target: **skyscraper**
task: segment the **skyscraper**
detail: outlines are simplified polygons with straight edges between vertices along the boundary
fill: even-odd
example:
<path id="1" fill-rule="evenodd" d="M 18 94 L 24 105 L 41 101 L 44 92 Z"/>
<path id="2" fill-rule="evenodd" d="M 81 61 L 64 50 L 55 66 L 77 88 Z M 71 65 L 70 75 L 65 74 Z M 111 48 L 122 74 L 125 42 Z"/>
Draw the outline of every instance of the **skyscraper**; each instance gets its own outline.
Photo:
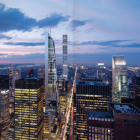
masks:
<path id="1" fill-rule="evenodd" d="M 102 79 L 102 71 L 101 70 L 97 70 L 97 78 Z"/>
<path id="2" fill-rule="evenodd" d="M 44 95 L 43 106 L 44 113 L 46 110 L 45 111 L 46 107 L 46 102 L 45 89 L 45 68 L 43 67 L 41 68 L 39 68 L 38 71 L 37 78 L 41 79 L 39 78 L 43 79 L 43 83 L 44 91 L 43 90 Z"/>
<path id="3" fill-rule="evenodd" d="M 87 111 L 90 110 L 103 111 L 107 111 L 107 103 L 110 102 L 110 88 L 108 84 L 103 82 L 86 82 L 82 81 L 80 82 L 76 82 L 76 92 L 74 95 L 74 140 L 78 140 L 82 139 L 83 140 L 87 140 Z"/>
<path id="4" fill-rule="evenodd" d="M 10 90 L 11 88 L 15 88 L 15 80 L 22 78 L 21 77 L 21 73 L 20 69 L 16 68 L 12 68 L 11 70 L 10 68 L 10 75 L 9 86 Z"/>
<path id="5" fill-rule="evenodd" d="M 46 107 L 47 111 L 51 112 L 51 114 L 55 117 L 56 117 L 57 107 L 57 89 L 56 85 L 57 77 L 56 62 L 55 51 L 55 45 L 54 41 L 50 35 L 48 34 L 50 33 L 46 33 L 45 36 L 45 87 L 46 103 Z"/>
<path id="6" fill-rule="evenodd" d="M 88 135 L 87 140 L 97 140 L 95 139 L 102 140 L 114 140 L 114 121 L 113 117 L 109 112 L 105 111 L 92 111 L 88 110 L 87 113 L 87 121 L 88 129 L 87 133 Z"/>
<path id="7" fill-rule="evenodd" d="M 9 105 L 9 90 L 2 90 L 0 93 L 0 136 L 2 133 L 2 136 L 4 132 L 5 133 L 7 128 L 8 128 L 10 124 L 10 120 Z"/>
<path id="8" fill-rule="evenodd" d="M 137 107 L 130 103 L 108 103 L 108 111 L 112 114 L 114 121 L 114 139 L 117 140 L 139 140 L 140 138 L 140 131 L 139 133 L 140 127 L 140 109 L 137 108 Z"/>
<path id="9" fill-rule="evenodd" d="M 34 69 L 28 69 L 28 77 L 33 77 L 34 75 Z"/>
<path id="10" fill-rule="evenodd" d="M 121 102 L 121 97 L 128 97 L 129 95 L 127 81 L 127 69 L 126 62 L 124 56 L 113 56 L 112 59 L 112 101 L 115 102 Z"/>
<path id="11" fill-rule="evenodd" d="M 50 140 L 51 138 L 51 113 L 49 112 L 44 112 L 43 117 L 43 126 L 44 124 L 43 129 L 43 140 Z"/>
<path id="12" fill-rule="evenodd" d="M 0 88 L 1 90 L 8 89 L 9 89 L 9 76 L 7 75 L 0 75 Z"/>
<path id="13" fill-rule="evenodd" d="M 16 80 L 15 83 L 15 127 L 14 140 L 32 139 L 37 140 L 42 140 L 43 134 L 43 79 L 39 79 L 35 78 L 31 77 L 33 78 L 28 78 Z"/>
<path id="14" fill-rule="evenodd" d="M 67 58 L 67 35 L 63 35 L 63 76 L 67 82 L 68 79 L 68 71 Z"/>

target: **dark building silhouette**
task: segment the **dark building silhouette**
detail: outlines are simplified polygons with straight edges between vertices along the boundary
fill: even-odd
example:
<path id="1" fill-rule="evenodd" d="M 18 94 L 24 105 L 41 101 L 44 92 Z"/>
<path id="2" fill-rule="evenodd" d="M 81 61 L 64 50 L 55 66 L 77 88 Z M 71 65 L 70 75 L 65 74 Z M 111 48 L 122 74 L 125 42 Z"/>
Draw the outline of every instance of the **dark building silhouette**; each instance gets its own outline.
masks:
<path id="1" fill-rule="evenodd" d="M 132 77 L 132 80 L 133 84 L 130 84 L 129 87 L 129 97 L 133 98 L 137 96 L 140 96 L 140 75 L 136 75 Z"/>
<path id="2" fill-rule="evenodd" d="M 134 99 L 134 105 L 140 109 L 140 96 L 136 96 Z"/>
<path id="3" fill-rule="evenodd" d="M 8 89 L 9 89 L 9 76 L 7 75 L 0 75 L 0 88 L 1 90 Z"/>
<path id="4" fill-rule="evenodd" d="M 129 96 L 130 98 L 134 98 L 136 95 L 136 89 L 137 85 L 131 83 L 130 85 L 129 83 Z"/>
<path id="5" fill-rule="evenodd" d="M 136 75 L 135 78 L 135 84 L 140 85 L 140 75 Z"/>

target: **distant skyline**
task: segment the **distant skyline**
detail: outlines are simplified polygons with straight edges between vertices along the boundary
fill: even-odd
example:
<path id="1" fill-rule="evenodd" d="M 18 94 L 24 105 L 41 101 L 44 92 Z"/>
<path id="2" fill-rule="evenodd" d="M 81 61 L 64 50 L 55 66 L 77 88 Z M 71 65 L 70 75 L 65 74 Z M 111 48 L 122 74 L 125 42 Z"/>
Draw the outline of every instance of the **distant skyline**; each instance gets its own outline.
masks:
<path id="1" fill-rule="evenodd" d="M 131 1 L 133 0 L 118 0 L 114 1 L 110 0 L 75 0 L 77 1 L 71 0 L 68 1 L 64 0 L 39 0 L 41 1 L 36 0 L 32 1 L 26 0 L 0 0 L 0 46 L 1 50 L 0 55 L 0 63 L 45 63 L 45 34 L 51 27 L 51 35 L 55 42 L 56 53 L 56 57 L 57 63 L 62 63 L 62 35 L 68 35 L 68 63 L 81 63 L 94 64 L 98 62 L 98 58 L 106 64 L 112 64 L 112 55 L 124 55 L 126 60 L 127 64 L 139 64 L 140 58 L 140 15 L 139 17 L 140 9 L 140 0 Z"/>

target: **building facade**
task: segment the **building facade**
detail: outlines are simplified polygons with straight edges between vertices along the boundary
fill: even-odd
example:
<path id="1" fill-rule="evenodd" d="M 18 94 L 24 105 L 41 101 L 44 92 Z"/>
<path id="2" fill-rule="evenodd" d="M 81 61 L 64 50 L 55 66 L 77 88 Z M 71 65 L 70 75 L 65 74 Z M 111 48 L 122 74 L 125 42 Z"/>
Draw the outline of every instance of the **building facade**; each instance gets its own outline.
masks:
<path id="1" fill-rule="evenodd" d="M 130 103 L 108 103 L 108 110 L 112 115 L 114 119 L 114 134 L 115 140 L 139 140 L 140 138 L 140 109 L 137 108 L 137 107 Z"/>
<path id="2" fill-rule="evenodd" d="M 83 82 L 76 82 L 76 92 L 74 95 L 74 119 L 73 117 L 74 123 L 74 131 L 73 129 L 74 136 L 74 140 L 78 140 L 82 139 L 83 140 L 87 140 L 87 112 L 88 110 L 103 111 L 107 111 L 107 103 L 110 102 L 110 87 L 107 83 L 99 82 L 85 82 L 81 81 Z"/>
<path id="3" fill-rule="evenodd" d="M 98 79 L 102 79 L 102 70 L 97 70 L 97 77 Z"/>
<path id="4" fill-rule="evenodd" d="M 9 105 L 9 90 L 2 90 L 0 93 L 0 134 L 4 136 L 4 135 L 6 132 L 7 128 L 9 128 L 10 124 L 10 120 Z"/>
<path id="5" fill-rule="evenodd" d="M 124 56 L 113 56 L 112 59 L 112 101 L 115 102 L 121 102 L 121 97 L 128 97 L 129 95 L 128 87 L 127 82 L 127 69 L 126 62 Z"/>
<path id="6" fill-rule="evenodd" d="M 93 140 L 97 139 L 104 140 L 114 140 L 114 119 L 113 117 L 109 112 L 105 111 L 106 112 L 102 111 L 89 111 L 91 110 L 87 111 L 87 120 L 88 132 L 87 130 L 88 135 L 87 140 Z"/>
<path id="7" fill-rule="evenodd" d="M 63 77 L 64 77 L 67 82 L 68 80 L 68 70 L 67 57 L 67 35 L 63 35 Z"/>
<path id="8" fill-rule="evenodd" d="M 129 97 L 131 98 L 135 98 L 136 94 L 136 92 L 137 86 L 135 84 L 131 83 L 129 85 Z"/>
<path id="9" fill-rule="evenodd" d="M 49 112 L 44 112 L 43 117 L 43 123 L 44 127 L 43 128 L 43 140 L 51 140 L 51 113 Z"/>
<path id="10" fill-rule="evenodd" d="M 24 79 L 20 79 L 15 81 L 15 126 L 14 139 L 16 140 L 31 139 L 38 140 L 42 140 L 43 138 L 43 79 L 31 78 L 26 78 Z"/>
<path id="11" fill-rule="evenodd" d="M 21 77 L 21 70 L 17 68 L 14 68 L 10 69 L 10 77 L 9 75 L 10 79 L 9 82 L 9 86 L 10 90 L 12 87 L 14 90 L 15 86 L 15 80 L 22 78 Z"/>
<path id="12" fill-rule="evenodd" d="M 45 36 L 45 87 L 46 103 L 46 110 L 50 112 L 51 112 L 51 113 L 55 118 L 57 114 L 57 88 L 56 84 L 57 80 L 57 73 L 56 64 L 55 49 L 55 45 L 54 41 L 50 35 L 48 34 L 50 33 L 46 33 Z M 50 106 L 50 102 L 51 104 L 53 101 L 53 106 Z"/>
<path id="13" fill-rule="evenodd" d="M 0 75 L 0 88 L 1 90 L 8 89 L 9 89 L 9 76 L 7 75 Z"/>

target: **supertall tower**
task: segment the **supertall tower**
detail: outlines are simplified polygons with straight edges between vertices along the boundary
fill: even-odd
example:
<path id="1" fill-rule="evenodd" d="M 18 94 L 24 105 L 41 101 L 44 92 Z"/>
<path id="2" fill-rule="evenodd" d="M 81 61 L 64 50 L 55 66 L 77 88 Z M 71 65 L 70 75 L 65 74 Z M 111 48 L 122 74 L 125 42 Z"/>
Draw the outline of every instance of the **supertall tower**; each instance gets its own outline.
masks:
<path id="1" fill-rule="evenodd" d="M 64 77 L 67 82 L 68 80 L 68 71 L 67 58 L 67 35 L 63 35 L 63 77 Z"/>
<path id="2" fill-rule="evenodd" d="M 121 102 L 121 97 L 125 97 L 129 96 L 128 93 L 127 77 L 127 69 L 126 62 L 124 56 L 113 56 L 112 59 L 112 101 L 115 102 Z"/>
<path id="3" fill-rule="evenodd" d="M 56 62 L 55 51 L 55 45 L 54 41 L 50 35 L 48 34 L 50 33 L 46 33 L 45 36 L 45 95 L 47 111 L 51 112 L 52 116 L 56 117 L 57 105 L 57 89 L 56 85 L 57 77 Z"/>

